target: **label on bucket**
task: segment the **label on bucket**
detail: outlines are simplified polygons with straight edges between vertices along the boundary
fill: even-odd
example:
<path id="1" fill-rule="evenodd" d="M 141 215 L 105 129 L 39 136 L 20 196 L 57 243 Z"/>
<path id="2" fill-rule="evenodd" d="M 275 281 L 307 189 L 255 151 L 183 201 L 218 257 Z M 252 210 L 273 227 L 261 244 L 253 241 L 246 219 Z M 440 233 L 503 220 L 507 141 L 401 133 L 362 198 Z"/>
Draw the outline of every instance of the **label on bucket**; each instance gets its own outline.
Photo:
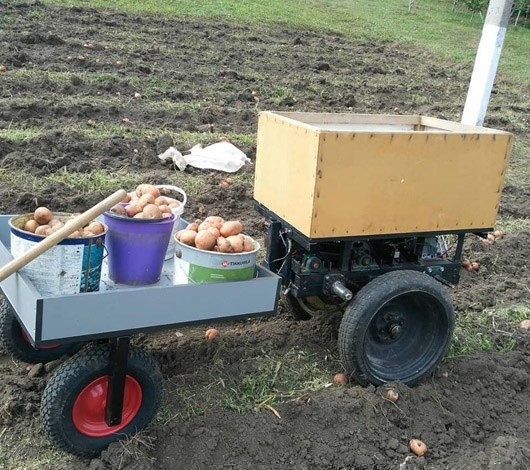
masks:
<path id="1" fill-rule="evenodd" d="M 237 269 L 230 268 L 228 259 L 225 262 L 225 266 L 220 268 L 215 268 L 193 264 L 176 257 L 175 260 L 175 283 L 179 284 L 194 283 L 198 284 L 203 283 L 247 280 L 253 277 L 256 265 L 249 260 L 245 261 L 248 266 L 244 267 L 238 266 Z"/>
<path id="2" fill-rule="evenodd" d="M 78 293 L 80 289 L 83 257 L 83 245 L 56 245 L 53 249 L 53 256 L 41 256 L 36 258 L 24 267 L 21 271 L 30 278 L 35 287 L 42 295 Z M 14 258 L 20 256 L 34 246 L 35 242 L 23 239 L 19 237 L 12 237 L 11 244 L 11 252 Z"/>
<path id="3" fill-rule="evenodd" d="M 97 291 L 99 287 L 102 263 L 104 252 L 102 244 L 94 242 L 90 245 L 79 244 L 57 245 L 51 248 L 47 252 L 36 258 L 21 269 L 22 273 L 27 276 L 41 295 L 65 295 Z M 10 251 L 14 258 L 20 256 L 39 242 L 28 240 L 12 234 Z"/>

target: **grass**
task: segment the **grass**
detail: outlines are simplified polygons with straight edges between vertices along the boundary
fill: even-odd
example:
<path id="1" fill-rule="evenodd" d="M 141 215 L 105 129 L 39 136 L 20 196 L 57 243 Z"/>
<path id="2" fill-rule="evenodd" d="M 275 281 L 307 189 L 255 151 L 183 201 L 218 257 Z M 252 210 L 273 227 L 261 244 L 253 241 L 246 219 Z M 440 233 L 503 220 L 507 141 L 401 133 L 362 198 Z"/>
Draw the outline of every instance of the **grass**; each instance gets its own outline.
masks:
<path id="1" fill-rule="evenodd" d="M 329 385 L 333 367 L 339 368 L 338 364 L 331 362 L 323 362 L 320 356 L 309 351 L 294 348 L 283 354 L 265 353 L 258 356 L 243 359 L 248 370 L 245 374 L 235 373 L 232 369 L 227 370 L 222 360 L 215 361 L 209 371 L 202 371 L 200 375 L 203 384 L 199 386 L 195 383 L 200 377 L 173 377 L 168 380 L 166 395 L 171 397 L 161 408 L 157 415 L 156 421 L 166 424 L 174 420 L 189 420 L 205 414 L 214 407 L 220 407 L 241 413 L 263 409 L 271 409 L 280 403 L 302 397 L 309 392 L 319 390 Z"/>
<path id="2" fill-rule="evenodd" d="M 244 23 L 266 23 L 306 29 L 335 31 L 349 37 L 380 41 L 387 40 L 413 44 L 452 60 L 472 63 L 481 36 L 482 20 L 478 14 L 472 17 L 470 13 L 462 9 L 453 10 L 451 0 L 425 0 L 417 4 L 409 15 L 407 11 L 407 2 L 403 0 L 388 0 L 381 2 L 366 0 L 270 0 L 266 2 L 257 2 L 253 0 L 211 0 L 207 2 L 197 2 L 193 0 L 170 0 L 163 2 L 156 0 L 130 1 L 126 0 L 114 0 L 112 8 L 143 14 L 161 15 L 166 17 L 181 16 L 205 18 Z M 499 67 L 499 72 L 530 87 L 527 56 L 530 49 L 530 29 L 518 26 L 509 28 Z M 88 6 L 99 8 L 110 8 L 107 0 L 46 0 L 47 3 Z"/>
<path id="3" fill-rule="evenodd" d="M 511 350 L 516 346 L 516 341 L 513 336 L 513 332 L 521 321 L 530 318 L 530 305 L 525 304 L 513 306 L 501 306 L 485 310 L 481 312 L 473 312 L 469 311 L 463 312 L 458 315 L 452 343 L 447 358 L 449 360 L 476 352 L 496 350 L 502 352 Z"/>

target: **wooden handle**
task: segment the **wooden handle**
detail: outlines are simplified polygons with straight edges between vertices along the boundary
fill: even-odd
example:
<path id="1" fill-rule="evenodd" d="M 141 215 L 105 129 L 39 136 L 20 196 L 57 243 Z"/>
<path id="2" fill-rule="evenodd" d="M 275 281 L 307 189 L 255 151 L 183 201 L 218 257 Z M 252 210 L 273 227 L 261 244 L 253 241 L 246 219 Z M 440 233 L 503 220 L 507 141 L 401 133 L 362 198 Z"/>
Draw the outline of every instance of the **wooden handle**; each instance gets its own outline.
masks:
<path id="1" fill-rule="evenodd" d="M 121 189 L 117 191 L 85 212 L 72 219 L 66 224 L 58 230 L 38 243 L 20 256 L 16 258 L 0 269 L 0 282 L 23 267 L 37 257 L 66 238 L 71 234 L 120 202 L 127 195 L 126 191 Z"/>

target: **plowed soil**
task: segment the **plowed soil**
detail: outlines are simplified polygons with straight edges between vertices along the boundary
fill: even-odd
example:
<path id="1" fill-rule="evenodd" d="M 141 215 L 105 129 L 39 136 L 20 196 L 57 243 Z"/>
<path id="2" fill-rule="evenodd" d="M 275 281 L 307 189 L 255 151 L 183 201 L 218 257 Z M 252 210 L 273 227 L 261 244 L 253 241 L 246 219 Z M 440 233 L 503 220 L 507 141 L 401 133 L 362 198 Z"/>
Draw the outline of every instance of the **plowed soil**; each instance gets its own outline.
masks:
<path id="1" fill-rule="evenodd" d="M 7 71 L 0 73 L 0 131 L 41 129 L 37 136 L 0 139 L 0 171 L 4 174 L 23 168 L 28 175 L 43 176 L 58 172 L 127 171 L 153 183 L 168 183 L 177 170 L 156 157 L 173 143 L 183 151 L 190 141 L 174 141 L 166 134 L 170 131 L 255 135 L 259 110 L 422 114 L 458 121 L 466 93 L 472 65 L 445 61 L 421 50 L 390 42 L 356 41 L 337 34 L 199 20 L 148 17 L 78 8 L 55 7 L 36 2 L 0 0 L 0 63 Z M 493 348 L 443 362 L 430 379 L 413 388 L 394 383 L 401 396 L 395 405 L 384 398 L 385 387 L 333 386 L 286 399 L 272 409 L 265 406 L 243 412 L 217 404 L 185 417 L 177 412 L 196 395 L 202 401 L 258 372 L 260 355 L 273 358 L 290 351 L 310 351 L 317 365 L 339 373 L 337 343 L 339 315 L 317 315 L 308 322 L 296 322 L 281 307 L 276 317 L 219 325 L 220 339 L 205 343 L 202 326 L 134 338 L 158 360 L 166 381 L 165 409 L 178 411 L 161 416 L 136 439 L 124 445 L 117 443 L 91 461 L 56 452 L 40 430 L 40 396 L 56 363 L 28 376 L 28 366 L 0 352 L 0 404 L 1 468 L 162 469 L 527 469 L 530 461 L 530 333 L 496 322 L 476 328 L 489 328 L 501 339 L 511 338 L 515 344 L 509 352 Z M 460 284 L 451 292 L 458 315 L 475 315 L 489 308 L 526 305 L 530 299 L 530 231 L 519 230 L 488 246 L 473 238 L 466 241 L 465 255 L 482 263 L 479 272 L 463 272 Z M 262 237 L 263 221 L 252 206 L 252 163 L 240 171 L 249 174 L 225 190 L 218 185 L 226 174 L 196 169 L 187 174 L 205 176 L 205 183 L 185 208 L 188 219 L 219 213 L 242 220 L 251 236 Z M 22 214 L 44 204 L 58 211 L 82 211 L 108 195 L 103 191 L 74 190 L 60 183 L 23 191 L 4 183 L 0 188 L 0 212 Z M 500 76 L 496 85 L 485 125 L 512 132 L 525 145 L 516 146 L 510 166 L 528 160 L 528 91 Z M 529 183 L 518 177 L 516 185 L 508 182 L 502 195 L 499 217 L 530 218 Z M 430 448 L 425 457 L 415 457 L 408 448 L 410 438 L 421 438 Z M 255 143 L 238 145 L 254 161 Z M 113 134 L 113 126 L 126 127 L 131 131 Z"/>

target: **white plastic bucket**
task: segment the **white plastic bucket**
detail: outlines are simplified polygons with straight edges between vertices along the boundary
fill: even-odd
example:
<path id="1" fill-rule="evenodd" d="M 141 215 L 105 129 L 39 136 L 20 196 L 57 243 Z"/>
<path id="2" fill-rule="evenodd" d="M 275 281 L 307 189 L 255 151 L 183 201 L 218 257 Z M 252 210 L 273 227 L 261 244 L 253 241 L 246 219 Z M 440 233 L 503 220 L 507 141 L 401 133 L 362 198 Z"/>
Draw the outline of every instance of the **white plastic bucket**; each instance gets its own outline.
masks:
<path id="1" fill-rule="evenodd" d="M 175 235 L 178 230 L 178 223 L 180 218 L 184 211 L 187 200 L 187 195 L 182 189 L 175 186 L 169 185 L 156 185 L 156 187 L 162 190 L 166 190 L 180 194 L 182 198 L 181 204 L 177 208 L 172 208 L 172 212 L 174 216 L 174 223 L 168 246 L 164 260 L 168 260 L 172 259 L 175 253 L 176 248 Z"/>

